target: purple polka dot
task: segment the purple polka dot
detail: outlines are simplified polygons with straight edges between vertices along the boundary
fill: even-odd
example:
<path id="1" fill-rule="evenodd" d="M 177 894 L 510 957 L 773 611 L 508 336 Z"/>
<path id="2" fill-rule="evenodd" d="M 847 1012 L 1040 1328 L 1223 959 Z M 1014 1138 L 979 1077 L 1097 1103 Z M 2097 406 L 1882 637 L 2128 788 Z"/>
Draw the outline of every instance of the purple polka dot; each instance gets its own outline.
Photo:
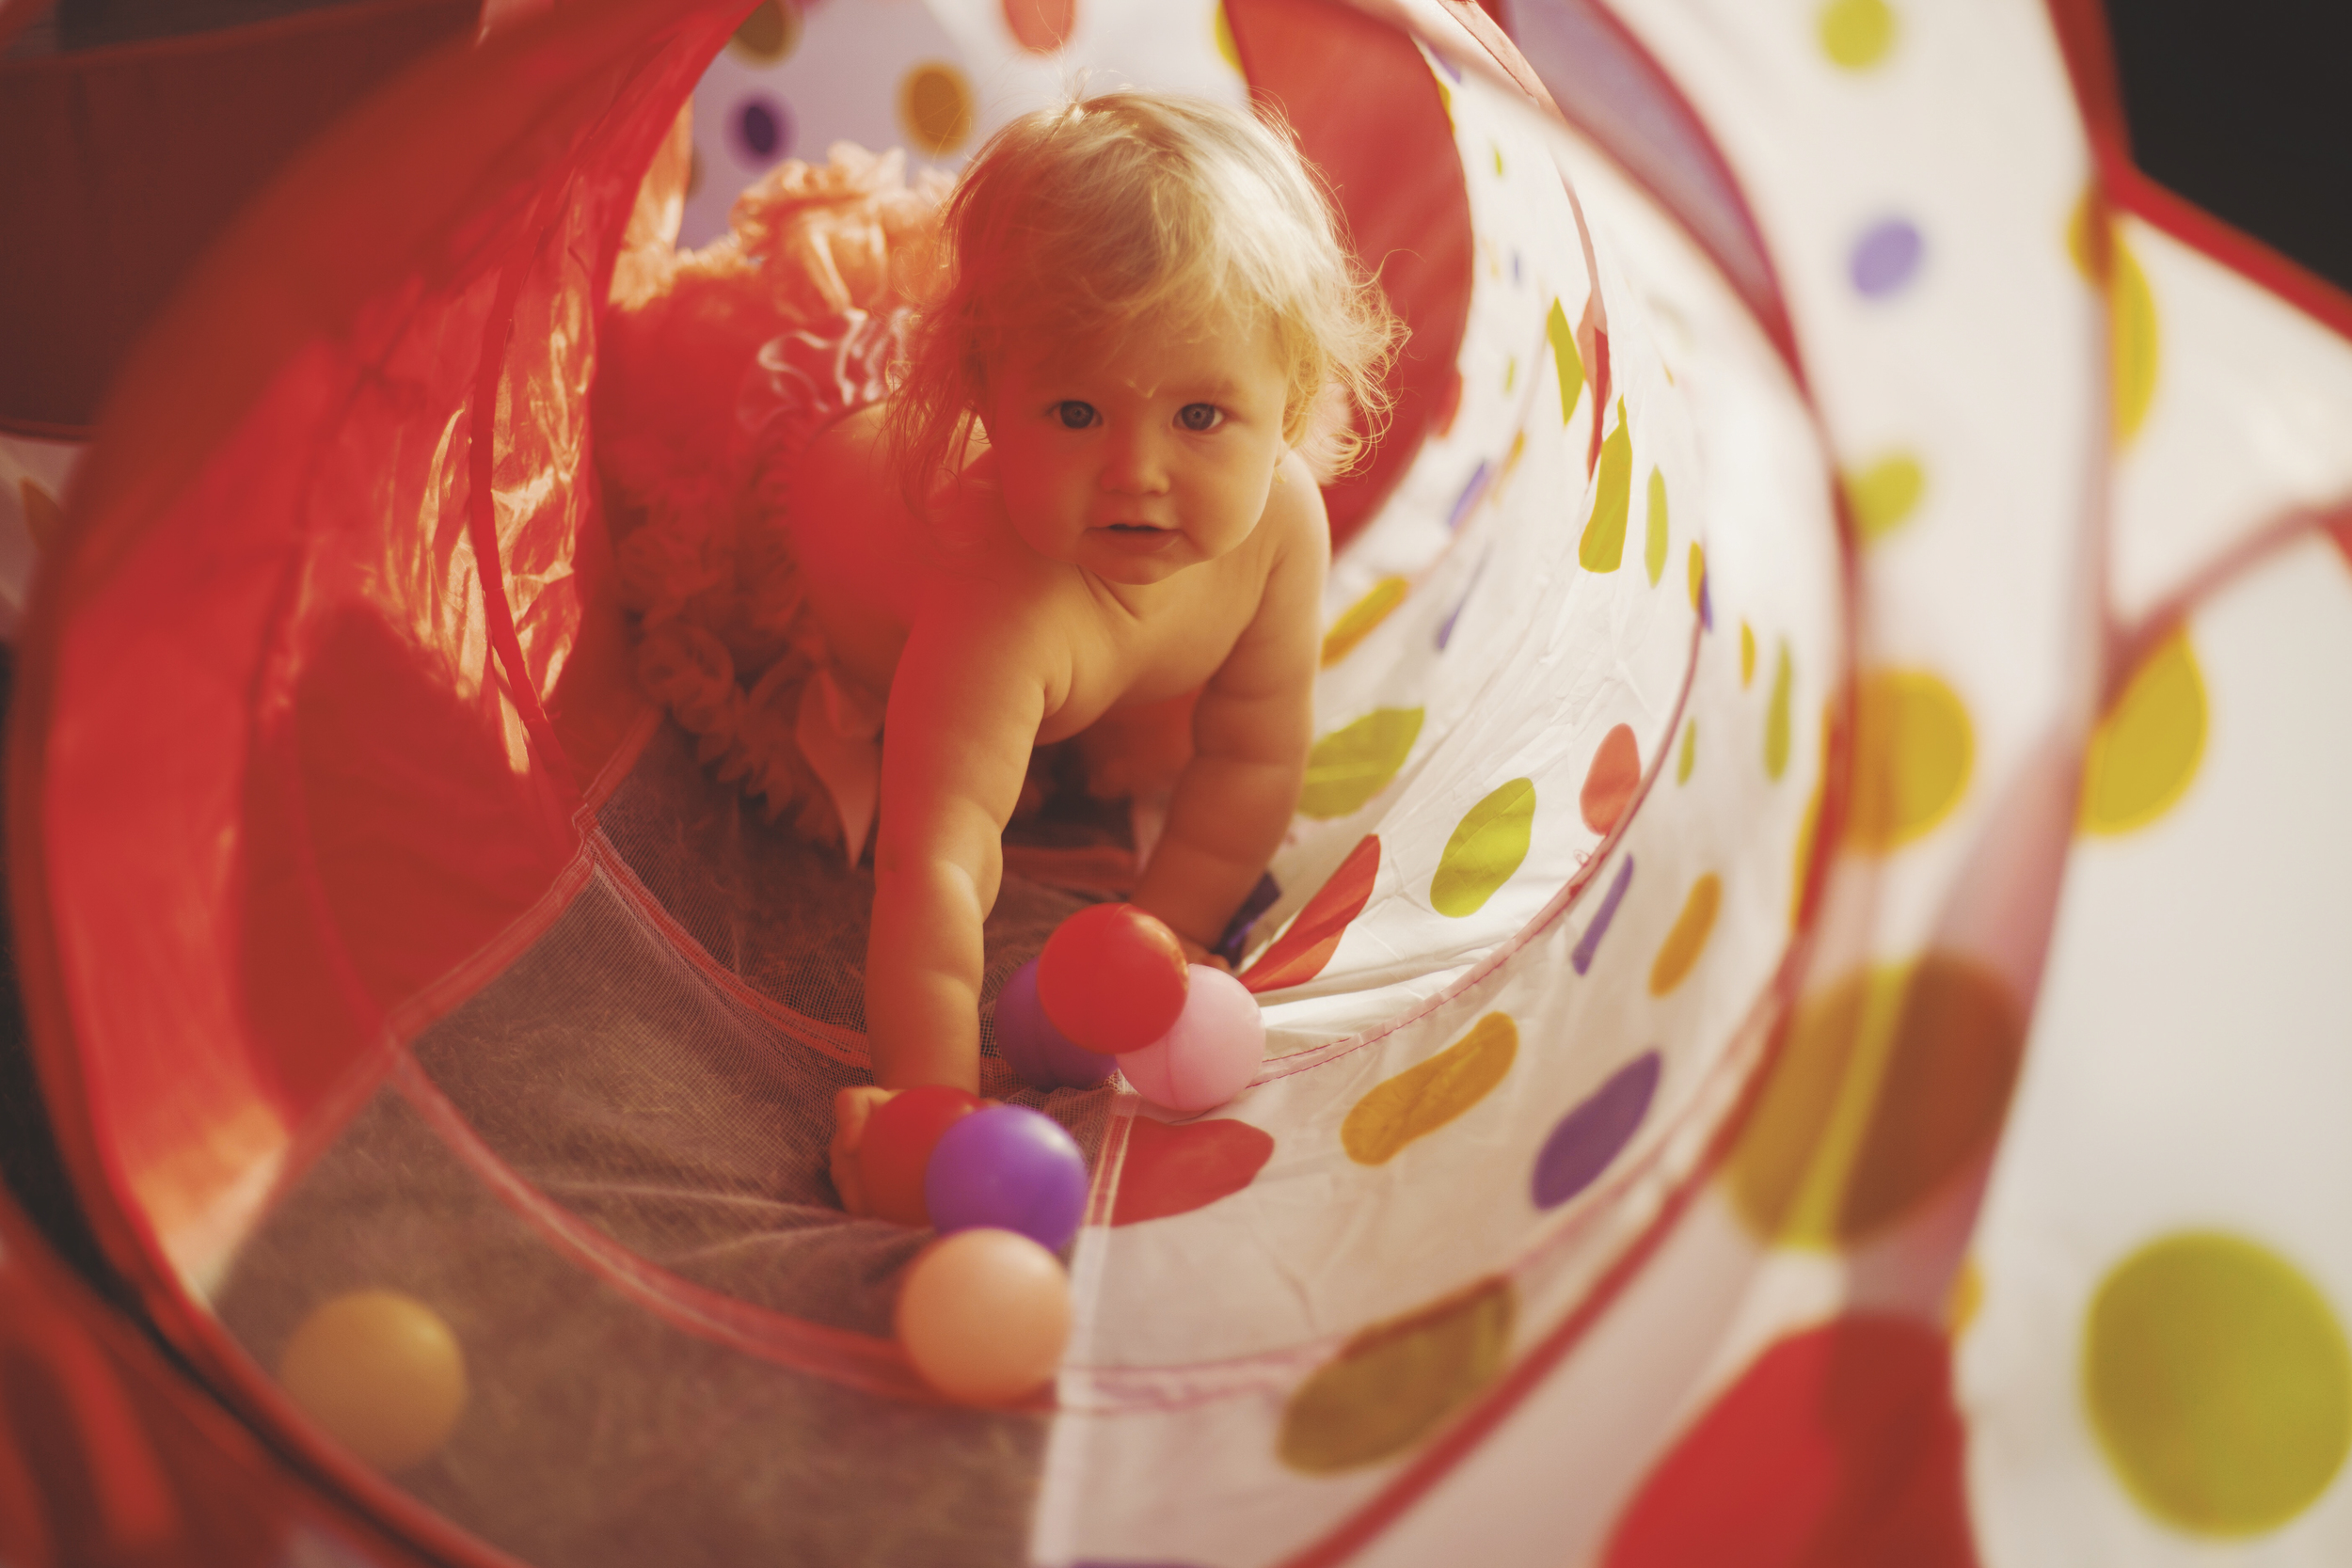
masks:
<path id="1" fill-rule="evenodd" d="M 1534 1200 L 1540 1209 L 1555 1208 L 1583 1190 L 1602 1173 L 1631 1140 L 1650 1105 L 1661 1070 L 1661 1057 L 1652 1050 L 1618 1070 L 1600 1088 L 1564 1117 L 1548 1137 L 1536 1160 L 1532 1183 Z"/>
<path id="2" fill-rule="evenodd" d="M 1462 611 L 1474 593 L 1483 575 L 1485 562 L 1482 559 L 1461 598 L 1453 611 L 1448 615 L 1436 633 L 1436 646 L 1440 652 L 1447 647 Z"/>
<path id="3" fill-rule="evenodd" d="M 1447 525 L 1450 531 L 1457 531 L 1489 488 L 1493 476 L 1490 463 L 1482 459 L 1451 510 Z"/>
<path id="4" fill-rule="evenodd" d="M 1633 857 L 1629 854 L 1624 857 L 1609 889 L 1594 918 L 1571 953 L 1572 969 L 1580 975 L 1587 974 L 1599 944 L 1629 888 L 1634 866 Z"/>
<path id="5" fill-rule="evenodd" d="M 1865 296 L 1879 297 L 1891 293 L 1910 281 L 1917 270 L 1923 254 L 1923 239 L 1917 229 L 1905 219 L 1896 218 L 1881 222 L 1867 230 L 1854 246 L 1849 264 L 1853 284 Z"/>
<path id="6" fill-rule="evenodd" d="M 1238 969 L 1249 934 L 1257 921 L 1280 896 L 1280 887 L 1270 873 L 1263 873 L 1228 925 L 1218 942 L 1211 951 Z"/>
<path id="7" fill-rule="evenodd" d="M 790 117 L 783 104 L 771 97 L 761 96 L 746 99 L 737 107 L 731 126 L 738 154 L 746 162 L 764 164 L 786 155 L 790 150 L 792 128 Z"/>

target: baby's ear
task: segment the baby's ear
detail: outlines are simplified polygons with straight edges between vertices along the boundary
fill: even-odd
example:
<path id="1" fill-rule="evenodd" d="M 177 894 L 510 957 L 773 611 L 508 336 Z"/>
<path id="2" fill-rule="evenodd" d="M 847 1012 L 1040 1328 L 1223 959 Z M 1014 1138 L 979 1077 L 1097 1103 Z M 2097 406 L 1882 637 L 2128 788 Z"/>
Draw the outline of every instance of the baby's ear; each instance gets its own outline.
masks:
<path id="1" fill-rule="evenodd" d="M 1319 484 L 1327 484 L 1347 469 L 1350 453 L 1348 440 L 1353 410 L 1344 386 L 1336 380 L 1327 381 L 1308 404 L 1301 432 L 1291 446 L 1305 461 Z"/>

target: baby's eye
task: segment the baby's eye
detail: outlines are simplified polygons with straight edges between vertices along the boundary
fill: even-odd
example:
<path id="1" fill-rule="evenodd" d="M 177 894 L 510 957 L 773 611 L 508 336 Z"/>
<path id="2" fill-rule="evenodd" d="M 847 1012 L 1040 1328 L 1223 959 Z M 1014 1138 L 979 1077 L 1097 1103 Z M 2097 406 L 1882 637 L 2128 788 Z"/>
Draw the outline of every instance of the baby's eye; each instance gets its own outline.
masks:
<path id="1" fill-rule="evenodd" d="M 1067 400 L 1056 404 L 1054 412 L 1066 428 L 1075 430 L 1088 428 L 1097 422 L 1099 416 L 1091 404 L 1079 400 Z"/>
<path id="2" fill-rule="evenodd" d="M 1215 404 L 1197 403 L 1185 405 L 1179 411 L 1178 420 L 1182 427 L 1189 432 L 1203 433 L 1216 429 L 1223 420 L 1224 415 Z"/>

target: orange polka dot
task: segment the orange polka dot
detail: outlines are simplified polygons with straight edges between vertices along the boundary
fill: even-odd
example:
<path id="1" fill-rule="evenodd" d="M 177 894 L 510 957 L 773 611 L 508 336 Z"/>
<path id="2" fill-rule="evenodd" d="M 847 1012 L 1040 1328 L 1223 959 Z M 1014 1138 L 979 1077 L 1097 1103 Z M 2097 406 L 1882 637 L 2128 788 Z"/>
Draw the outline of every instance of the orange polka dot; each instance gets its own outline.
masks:
<path id="1" fill-rule="evenodd" d="M 1664 996 L 1684 981 L 1705 949 L 1720 905 L 1722 885 L 1719 877 L 1710 872 L 1698 878 L 1691 889 L 1684 906 L 1655 957 L 1648 983 L 1651 995 Z"/>

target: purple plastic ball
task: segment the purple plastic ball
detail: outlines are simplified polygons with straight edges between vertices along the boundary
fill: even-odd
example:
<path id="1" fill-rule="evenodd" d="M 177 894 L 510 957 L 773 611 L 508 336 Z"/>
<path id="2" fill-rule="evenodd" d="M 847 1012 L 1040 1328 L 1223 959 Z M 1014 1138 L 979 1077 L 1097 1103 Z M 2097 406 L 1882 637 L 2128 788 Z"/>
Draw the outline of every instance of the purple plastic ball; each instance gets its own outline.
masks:
<path id="1" fill-rule="evenodd" d="M 950 1126 L 934 1146 L 925 1177 L 926 1196 L 933 1225 L 942 1233 L 980 1227 L 1016 1230 L 1057 1253 L 1072 1240 L 1084 1215 L 1089 1184 L 1087 1164 L 1076 1144 L 1057 1121 L 1025 1106 L 994 1105 L 964 1117 Z"/>
<path id="2" fill-rule="evenodd" d="M 1007 1065 L 1029 1086 L 1047 1091 L 1059 1087 L 1091 1088 L 1106 1081 L 1118 1066 L 1116 1057 L 1085 1050 L 1070 1041 L 1046 1015 L 1039 998 L 1037 984 L 1038 959 L 1032 958 L 1014 973 L 1000 991 L 993 1015 L 996 1045 Z"/>

